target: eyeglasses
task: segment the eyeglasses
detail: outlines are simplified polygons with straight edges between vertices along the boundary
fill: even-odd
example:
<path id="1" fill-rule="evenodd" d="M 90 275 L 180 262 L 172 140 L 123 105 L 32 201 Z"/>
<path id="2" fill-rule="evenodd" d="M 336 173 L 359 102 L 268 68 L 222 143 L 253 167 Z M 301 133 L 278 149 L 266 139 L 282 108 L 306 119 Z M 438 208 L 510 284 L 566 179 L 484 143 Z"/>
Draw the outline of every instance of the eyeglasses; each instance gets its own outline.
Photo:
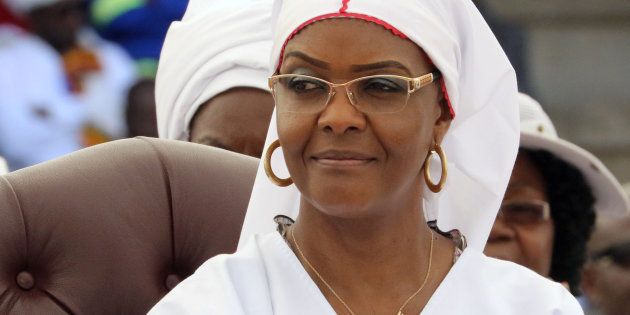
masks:
<path id="1" fill-rule="evenodd" d="M 305 113 L 319 113 L 325 108 L 336 93 L 336 88 L 343 87 L 350 102 L 356 109 L 364 113 L 393 113 L 403 110 L 407 104 L 411 94 L 436 81 L 440 76 L 440 72 L 436 71 L 416 78 L 411 78 L 393 75 L 377 75 L 358 78 L 342 84 L 335 84 L 322 79 L 306 75 L 292 74 L 276 75 L 269 78 L 269 85 L 276 101 L 277 111 L 282 112 Z"/>
<path id="2" fill-rule="evenodd" d="M 598 251 L 591 255 L 591 259 L 595 261 L 605 260 L 606 261 L 610 261 L 619 266 L 630 270 L 630 241 L 611 246 L 602 250 Z"/>
<path id="3" fill-rule="evenodd" d="M 497 217 L 501 217 L 506 223 L 521 226 L 529 226 L 536 225 L 549 220 L 550 218 L 550 207 L 547 202 L 535 200 L 530 200 L 528 201 L 506 201 L 501 205 L 499 213 Z"/>

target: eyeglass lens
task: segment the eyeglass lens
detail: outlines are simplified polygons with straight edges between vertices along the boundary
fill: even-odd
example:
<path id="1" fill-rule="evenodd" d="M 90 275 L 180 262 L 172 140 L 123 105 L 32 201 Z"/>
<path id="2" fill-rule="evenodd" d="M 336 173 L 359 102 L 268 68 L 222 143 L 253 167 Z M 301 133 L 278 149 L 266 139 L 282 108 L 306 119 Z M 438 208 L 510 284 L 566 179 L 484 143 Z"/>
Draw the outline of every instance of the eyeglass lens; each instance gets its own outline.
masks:
<path id="1" fill-rule="evenodd" d="M 395 112 L 401 110 L 407 103 L 409 96 L 409 81 L 393 76 L 373 76 L 351 81 L 347 86 L 345 91 L 351 103 L 359 110 L 363 112 Z M 297 75 L 277 78 L 273 87 L 279 111 L 288 112 L 315 113 L 323 110 L 330 101 L 330 97 L 336 94 L 332 89 L 331 85 L 321 79 Z"/>
<path id="2" fill-rule="evenodd" d="M 544 203 L 524 202 L 507 202 L 502 205 L 500 211 L 503 218 L 506 222 L 518 225 L 531 225 L 538 224 L 546 220 L 545 205 Z"/>

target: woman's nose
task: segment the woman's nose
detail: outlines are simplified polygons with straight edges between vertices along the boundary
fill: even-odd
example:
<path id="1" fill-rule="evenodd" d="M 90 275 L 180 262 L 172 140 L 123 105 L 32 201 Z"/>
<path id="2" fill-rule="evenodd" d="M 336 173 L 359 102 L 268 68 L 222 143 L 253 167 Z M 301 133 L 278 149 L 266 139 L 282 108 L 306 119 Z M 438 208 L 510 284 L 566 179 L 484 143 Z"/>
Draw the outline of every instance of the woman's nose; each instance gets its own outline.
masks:
<path id="1" fill-rule="evenodd" d="M 367 123 L 365 115 L 356 108 L 350 101 L 348 93 L 344 91 L 337 91 L 331 98 L 327 106 L 325 107 L 318 120 L 318 125 L 319 129 L 336 134 L 343 134 L 355 131 L 363 131 L 366 127 Z"/>

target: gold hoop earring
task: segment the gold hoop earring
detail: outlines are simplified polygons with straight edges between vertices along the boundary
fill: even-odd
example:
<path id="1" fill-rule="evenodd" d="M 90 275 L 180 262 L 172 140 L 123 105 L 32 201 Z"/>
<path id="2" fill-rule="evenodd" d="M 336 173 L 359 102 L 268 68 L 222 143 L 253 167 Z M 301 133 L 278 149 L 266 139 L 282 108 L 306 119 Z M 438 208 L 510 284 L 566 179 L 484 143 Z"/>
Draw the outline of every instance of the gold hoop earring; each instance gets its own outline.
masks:
<path id="1" fill-rule="evenodd" d="M 263 163 L 264 163 L 264 169 L 267 176 L 272 183 L 278 186 L 282 187 L 286 187 L 292 185 L 293 181 L 290 177 L 285 179 L 280 178 L 275 175 L 272 168 L 271 163 L 271 159 L 274 151 L 281 146 L 279 140 L 277 140 L 270 144 L 270 145 L 267 149 L 265 155 Z"/>
<path id="2" fill-rule="evenodd" d="M 436 144 L 434 149 L 430 151 L 425 160 L 424 167 L 424 178 L 428 188 L 434 193 L 439 193 L 444 187 L 448 175 L 447 160 L 446 156 L 440 145 Z M 430 171 L 430 162 L 431 158 L 434 153 L 437 153 L 440 159 L 441 165 L 441 175 L 440 180 L 436 185 L 432 181 Z"/>

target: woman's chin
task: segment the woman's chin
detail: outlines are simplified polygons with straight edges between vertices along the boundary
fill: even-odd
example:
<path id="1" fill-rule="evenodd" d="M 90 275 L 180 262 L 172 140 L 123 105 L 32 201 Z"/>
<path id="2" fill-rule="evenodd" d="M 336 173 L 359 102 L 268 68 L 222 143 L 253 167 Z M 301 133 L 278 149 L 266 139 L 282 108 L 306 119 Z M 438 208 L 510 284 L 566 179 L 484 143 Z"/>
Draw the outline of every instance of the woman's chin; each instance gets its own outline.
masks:
<path id="1" fill-rule="evenodd" d="M 353 219 L 362 218 L 373 215 L 375 195 L 373 191 L 369 191 L 352 189 L 348 189 L 345 187 L 332 187 L 322 187 L 310 193 L 307 199 L 315 208 L 326 215 L 346 219 Z"/>

